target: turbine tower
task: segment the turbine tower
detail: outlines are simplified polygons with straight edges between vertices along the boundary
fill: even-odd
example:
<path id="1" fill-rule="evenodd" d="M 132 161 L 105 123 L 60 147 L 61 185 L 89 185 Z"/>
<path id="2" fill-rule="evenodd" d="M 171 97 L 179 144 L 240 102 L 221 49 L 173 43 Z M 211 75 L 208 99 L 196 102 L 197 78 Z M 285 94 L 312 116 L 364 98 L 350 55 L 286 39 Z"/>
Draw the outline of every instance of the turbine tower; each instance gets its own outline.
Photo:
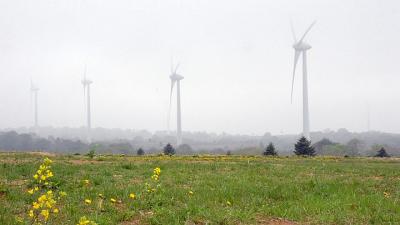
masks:
<path id="1" fill-rule="evenodd" d="M 292 30 L 292 34 L 294 39 L 293 47 L 295 51 L 294 60 L 293 77 L 292 80 L 291 99 L 292 102 L 293 98 L 293 91 L 295 75 L 297 63 L 299 59 L 300 55 L 302 55 L 303 59 L 303 136 L 310 140 L 310 126 L 309 115 L 308 96 L 308 92 L 307 69 L 307 51 L 312 48 L 311 47 L 308 43 L 304 42 L 304 40 L 307 34 L 315 24 L 315 20 L 308 28 L 303 35 L 298 41 L 297 39 L 294 30 L 293 25 L 291 26 Z"/>
<path id="2" fill-rule="evenodd" d="M 177 131 L 176 135 L 177 139 L 177 146 L 180 146 L 182 143 L 182 136 L 181 117 L 181 110 L 180 91 L 180 81 L 185 78 L 184 77 L 176 73 L 179 67 L 179 63 L 174 69 L 174 65 L 172 63 L 171 65 L 171 73 L 170 77 L 171 81 L 170 100 L 170 109 L 171 111 L 172 96 L 175 83 L 177 84 Z"/>
<path id="3" fill-rule="evenodd" d="M 31 95 L 31 99 L 33 95 L 34 107 L 34 128 L 37 133 L 38 125 L 38 94 L 39 88 L 34 85 L 32 79 L 31 81 L 31 89 L 30 87 Z"/>
<path id="4" fill-rule="evenodd" d="M 84 92 L 84 111 L 86 115 L 85 116 L 87 120 L 87 140 L 90 144 L 91 140 L 90 132 L 91 128 L 91 113 L 90 94 L 90 86 L 93 82 L 91 80 L 87 79 L 86 74 L 87 70 L 87 66 L 85 64 L 84 72 L 84 76 L 81 82 L 83 86 Z"/>

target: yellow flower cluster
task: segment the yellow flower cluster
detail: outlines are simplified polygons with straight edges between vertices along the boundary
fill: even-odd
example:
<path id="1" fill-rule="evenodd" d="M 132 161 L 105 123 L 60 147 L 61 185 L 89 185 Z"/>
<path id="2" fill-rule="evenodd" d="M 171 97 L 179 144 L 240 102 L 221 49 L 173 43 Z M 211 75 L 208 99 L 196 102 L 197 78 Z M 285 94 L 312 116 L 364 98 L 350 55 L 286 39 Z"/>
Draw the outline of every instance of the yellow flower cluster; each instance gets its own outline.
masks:
<path id="1" fill-rule="evenodd" d="M 158 167 L 156 167 L 153 171 L 153 176 L 152 174 L 151 178 L 155 183 L 155 187 L 154 187 L 150 184 L 149 183 L 145 183 L 146 188 L 148 193 L 151 193 L 156 191 L 156 187 L 158 187 L 161 185 L 157 182 L 159 182 L 159 180 L 161 173 L 161 169 Z"/>
<path id="2" fill-rule="evenodd" d="M 76 225 L 98 225 L 93 221 L 91 221 L 85 217 L 81 217 L 78 224 Z"/>
<path id="3" fill-rule="evenodd" d="M 49 182 L 51 181 L 48 179 L 54 176 L 51 170 L 51 166 L 52 162 L 49 158 L 45 158 L 43 162 L 39 167 L 39 168 L 33 177 L 36 184 L 33 188 L 27 191 L 30 195 L 34 195 L 36 192 L 40 193 L 37 198 L 37 200 L 33 202 L 28 212 L 28 216 L 32 219 L 32 224 L 41 224 L 41 222 L 47 223 L 51 214 L 58 214 L 59 210 L 56 205 L 57 203 L 56 199 L 57 195 L 54 194 L 52 190 L 50 190 Z M 58 199 L 67 195 L 65 192 L 61 191 L 58 194 Z"/>
<path id="4" fill-rule="evenodd" d="M 38 198 L 37 201 L 33 202 L 32 205 L 31 209 L 29 211 L 28 215 L 36 221 L 41 219 L 45 221 L 47 221 L 51 212 L 57 214 L 59 211 L 59 209 L 55 207 L 56 201 L 54 200 L 54 196 L 52 191 L 50 190 L 45 193 Z"/>
<path id="5" fill-rule="evenodd" d="M 159 179 L 159 177 L 161 173 L 161 169 L 158 167 L 156 167 L 153 171 L 153 175 L 151 177 L 153 180 L 158 181 Z"/>
<path id="6" fill-rule="evenodd" d="M 44 185 L 48 185 L 48 178 L 50 178 L 54 176 L 52 171 L 50 170 L 51 168 L 52 160 L 46 157 L 44 160 L 44 161 L 40 166 L 36 173 L 34 174 L 33 178 L 40 184 L 44 183 Z"/>

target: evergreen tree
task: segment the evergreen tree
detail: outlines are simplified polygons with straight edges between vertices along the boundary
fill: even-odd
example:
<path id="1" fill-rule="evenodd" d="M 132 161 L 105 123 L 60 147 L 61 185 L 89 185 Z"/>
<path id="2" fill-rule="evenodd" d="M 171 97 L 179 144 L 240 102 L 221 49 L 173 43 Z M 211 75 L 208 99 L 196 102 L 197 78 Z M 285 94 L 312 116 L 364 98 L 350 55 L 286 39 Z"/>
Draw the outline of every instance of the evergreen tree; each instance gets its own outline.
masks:
<path id="1" fill-rule="evenodd" d="M 140 147 L 137 151 L 137 155 L 140 156 L 144 155 L 145 153 L 143 149 L 141 148 Z"/>
<path id="2" fill-rule="evenodd" d="M 295 145 L 295 149 L 294 153 L 297 155 L 308 156 L 315 156 L 315 152 L 314 147 L 311 146 L 311 141 L 307 140 L 304 136 L 302 136 Z"/>
<path id="3" fill-rule="evenodd" d="M 272 142 L 270 142 L 263 153 L 263 155 L 268 156 L 276 156 L 277 154 L 277 153 L 275 149 L 275 147 Z"/>
<path id="4" fill-rule="evenodd" d="M 171 156 L 175 154 L 175 150 L 173 146 L 169 143 L 164 147 L 164 148 L 163 150 L 165 155 L 167 155 Z"/>
<path id="5" fill-rule="evenodd" d="M 375 156 L 376 157 L 390 157 L 387 153 L 385 149 L 382 147 Z"/>
<path id="6" fill-rule="evenodd" d="M 232 155 L 232 153 L 229 149 L 226 154 L 228 156 Z"/>

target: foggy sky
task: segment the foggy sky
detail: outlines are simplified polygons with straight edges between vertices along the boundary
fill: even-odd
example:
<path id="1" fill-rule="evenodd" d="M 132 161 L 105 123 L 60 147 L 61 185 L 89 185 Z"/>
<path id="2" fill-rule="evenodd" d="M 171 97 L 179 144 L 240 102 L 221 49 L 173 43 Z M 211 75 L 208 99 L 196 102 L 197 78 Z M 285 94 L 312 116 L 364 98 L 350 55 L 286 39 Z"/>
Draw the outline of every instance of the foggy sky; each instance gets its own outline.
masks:
<path id="1" fill-rule="evenodd" d="M 88 75 L 94 82 L 92 86 L 92 123 L 94 127 L 166 130 L 170 82 L 169 78 L 171 57 L 182 64 L 178 72 L 186 78 L 181 82 L 183 130 L 238 133 L 246 134 L 281 133 L 299 133 L 302 129 L 302 105 L 301 66 L 296 77 L 294 102 L 290 103 L 291 76 L 293 64 L 293 43 L 289 20 L 293 21 L 297 36 L 301 35 L 313 20 L 318 21 L 305 40 L 314 47 L 308 52 L 309 95 L 311 130 L 335 129 L 343 127 L 353 131 L 367 131 L 367 109 L 370 105 L 370 129 L 391 132 L 400 132 L 400 75 L 399 71 L 400 33 L 400 3 L 395 0 L 274 0 L 117 0 L 113 1 L 97 0 L 0 0 L 0 128 L 27 126 L 33 125 L 32 104 L 30 98 L 30 78 L 39 88 L 39 124 L 43 126 L 76 127 L 84 125 L 82 80 L 84 64 L 88 65 Z M 175 118 L 171 118 L 171 127 L 176 128 Z"/>

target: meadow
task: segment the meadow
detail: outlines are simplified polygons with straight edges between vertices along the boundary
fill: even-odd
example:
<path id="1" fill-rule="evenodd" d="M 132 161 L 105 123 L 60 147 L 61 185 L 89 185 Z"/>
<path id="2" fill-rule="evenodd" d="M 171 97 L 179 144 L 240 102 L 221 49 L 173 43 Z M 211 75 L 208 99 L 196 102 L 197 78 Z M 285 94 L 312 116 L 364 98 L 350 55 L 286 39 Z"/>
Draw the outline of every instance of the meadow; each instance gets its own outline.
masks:
<path id="1" fill-rule="evenodd" d="M 200 155 L 190 156 L 138 156 L 108 155 L 96 156 L 92 159 L 86 156 L 76 155 L 56 155 L 41 153 L 0 153 L 0 224 L 33 224 L 29 211 L 39 195 L 33 190 L 36 185 L 34 175 L 47 156 L 51 161 L 51 191 L 55 193 L 66 193 L 54 202 L 50 216 L 42 224 L 140 224 L 324 224 L 400 224 L 400 159 L 394 158 L 384 159 L 364 158 L 322 157 L 305 158 L 301 157 L 225 156 Z M 159 174 L 154 168 L 161 168 Z"/>

